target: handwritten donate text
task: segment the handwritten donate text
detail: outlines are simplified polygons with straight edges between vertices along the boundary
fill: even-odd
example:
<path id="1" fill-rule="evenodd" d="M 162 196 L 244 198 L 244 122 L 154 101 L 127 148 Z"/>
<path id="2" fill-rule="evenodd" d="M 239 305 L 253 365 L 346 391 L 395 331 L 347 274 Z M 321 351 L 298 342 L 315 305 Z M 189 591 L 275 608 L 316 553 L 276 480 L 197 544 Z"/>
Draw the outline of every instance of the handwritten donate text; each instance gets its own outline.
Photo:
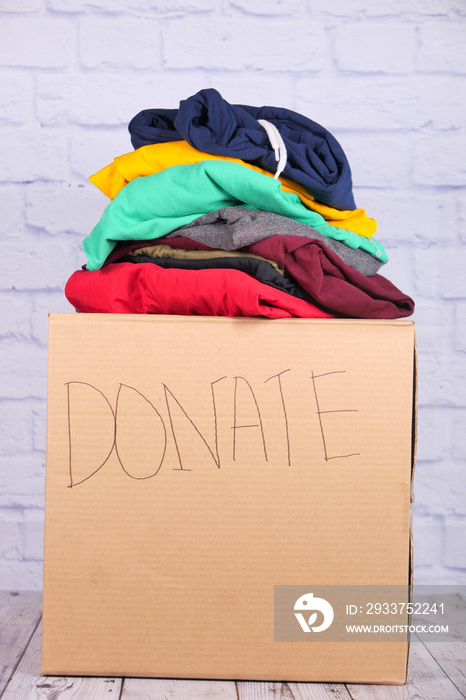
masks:
<path id="1" fill-rule="evenodd" d="M 221 383 L 228 382 L 231 390 L 232 406 L 230 457 L 236 461 L 238 436 L 246 431 L 253 431 L 265 461 L 269 460 L 268 447 L 264 425 L 263 412 L 253 383 L 243 376 L 222 376 L 210 382 L 209 401 L 210 406 L 206 407 L 212 422 L 212 436 L 209 440 L 196 423 L 196 417 L 189 414 L 180 400 L 166 383 L 160 382 L 159 386 L 166 411 L 165 417 L 140 389 L 119 382 L 114 405 L 102 390 L 92 384 L 82 381 L 70 381 L 65 384 L 67 390 L 70 487 L 75 487 L 91 479 L 109 462 L 111 456 L 115 455 L 121 469 L 131 479 L 144 480 L 156 477 L 166 460 L 168 441 L 173 440 L 179 470 L 188 471 L 180 444 L 180 438 L 188 423 L 205 446 L 213 465 L 220 470 L 224 456 L 219 446 L 218 421 L 218 403 L 217 392 Z M 150 473 L 142 475 L 131 473 L 124 456 L 121 443 L 124 439 L 121 424 L 124 419 L 122 412 L 122 398 L 128 392 L 151 414 L 156 424 L 157 444 Z M 74 419 L 78 394 L 85 386 L 88 393 L 96 397 L 104 407 L 105 421 L 109 427 L 108 451 L 97 466 L 90 467 L 84 476 L 81 471 L 83 465 L 79 464 L 75 453 L 76 440 Z M 318 374 L 311 371 L 306 378 L 308 385 L 302 388 L 310 390 L 315 406 L 316 428 L 322 448 L 322 457 L 326 461 L 358 456 L 358 451 L 345 454 L 330 454 L 328 448 L 329 428 L 325 415 L 339 413 L 357 413 L 358 409 L 345 407 L 322 411 L 320 397 L 326 379 L 334 375 L 344 375 L 346 370 L 336 370 Z M 286 445 L 286 457 L 288 465 L 292 465 L 292 446 L 290 436 L 289 403 L 291 399 L 286 390 L 286 375 L 293 370 L 286 369 L 267 378 L 264 383 L 272 387 L 277 400 L 278 412 L 276 419 L 280 423 Z M 248 416 L 254 415 L 252 421 L 242 422 L 243 404 L 248 401 Z M 80 479 L 75 476 L 76 470 L 80 472 Z"/>

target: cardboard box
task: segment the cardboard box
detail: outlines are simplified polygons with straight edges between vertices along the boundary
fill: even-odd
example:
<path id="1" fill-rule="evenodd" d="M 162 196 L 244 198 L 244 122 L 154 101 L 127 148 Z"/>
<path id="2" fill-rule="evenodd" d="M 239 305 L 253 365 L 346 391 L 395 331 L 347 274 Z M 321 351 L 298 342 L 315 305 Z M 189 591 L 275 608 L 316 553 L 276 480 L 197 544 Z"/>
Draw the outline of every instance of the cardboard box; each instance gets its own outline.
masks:
<path id="1" fill-rule="evenodd" d="M 415 335 L 412 321 L 320 320 L 269 320 L 137 315 L 57 314 L 50 317 L 45 549 L 42 674 L 391 683 L 405 683 L 409 642 L 286 642 L 274 641 L 274 591 L 276 586 L 408 585 L 410 580 L 410 498 L 415 438 Z"/>

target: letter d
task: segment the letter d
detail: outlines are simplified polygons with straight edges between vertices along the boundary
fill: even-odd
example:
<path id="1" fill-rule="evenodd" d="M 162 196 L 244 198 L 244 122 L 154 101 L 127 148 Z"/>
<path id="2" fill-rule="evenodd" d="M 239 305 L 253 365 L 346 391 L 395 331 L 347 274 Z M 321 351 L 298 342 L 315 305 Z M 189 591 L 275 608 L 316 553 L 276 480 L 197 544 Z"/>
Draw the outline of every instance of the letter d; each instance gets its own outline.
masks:
<path id="1" fill-rule="evenodd" d="M 110 457 L 115 445 L 115 415 L 110 403 L 102 391 L 87 382 L 72 381 L 66 383 L 67 389 L 68 417 L 69 463 L 70 488 L 78 485 L 91 478 L 103 467 Z"/>

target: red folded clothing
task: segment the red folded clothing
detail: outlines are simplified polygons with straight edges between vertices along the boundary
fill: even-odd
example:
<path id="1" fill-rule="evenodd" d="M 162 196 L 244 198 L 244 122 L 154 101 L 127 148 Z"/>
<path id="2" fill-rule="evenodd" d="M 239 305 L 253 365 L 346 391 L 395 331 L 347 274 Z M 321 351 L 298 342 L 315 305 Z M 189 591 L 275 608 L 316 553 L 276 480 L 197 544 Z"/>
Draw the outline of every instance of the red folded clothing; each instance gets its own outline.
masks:
<path id="1" fill-rule="evenodd" d="M 286 318 L 332 318 L 336 315 L 309 302 L 286 293 L 260 282 L 244 272 L 232 269 L 187 270 L 172 268 L 166 269 L 151 263 L 114 263 L 96 271 L 78 270 L 71 275 L 65 287 L 65 296 L 78 311 L 102 313 L 142 313 L 186 315 Z"/>

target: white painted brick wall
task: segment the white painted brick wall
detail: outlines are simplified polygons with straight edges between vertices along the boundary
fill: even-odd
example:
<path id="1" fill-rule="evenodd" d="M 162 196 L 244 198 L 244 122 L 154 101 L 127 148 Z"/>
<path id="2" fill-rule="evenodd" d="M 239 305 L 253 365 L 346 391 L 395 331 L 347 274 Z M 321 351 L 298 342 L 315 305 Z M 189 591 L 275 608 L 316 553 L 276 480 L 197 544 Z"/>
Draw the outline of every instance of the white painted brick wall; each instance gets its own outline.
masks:
<path id="1" fill-rule="evenodd" d="M 452 21 L 452 17 L 438 21 L 427 22 L 419 27 L 419 49 L 417 65 L 419 70 L 427 72 L 449 72 L 466 74 L 466 43 L 464 39 L 464 23 Z"/>
<path id="2" fill-rule="evenodd" d="M 289 72 L 298 73 L 319 71 L 325 67 L 327 42 L 324 28 L 319 23 L 298 21 L 289 18 L 240 16 L 226 19 L 220 16 L 207 22 L 203 16 L 186 16 L 167 21 L 163 36 L 164 66 L 168 69 L 176 69 L 203 68 L 209 70 L 241 70 Z"/>
<path id="3" fill-rule="evenodd" d="M 371 19 L 364 22 L 351 22 L 343 24 L 332 32 L 334 54 L 336 66 L 343 72 L 371 73 L 376 72 L 403 74 L 411 73 L 414 67 L 416 51 L 416 26 L 402 21 Z"/>
<path id="4" fill-rule="evenodd" d="M 466 298 L 466 41 L 466 3 L 462 0 L 385 0 L 368 4 L 365 0 L 287 0 L 57 0 L 1 0 L 0 11 L 0 355 L 0 588 L 41 588 L 46 406 L 47 312 L 72 311 L 62 292 L 67 277 L 84 262 L 82 240 L 99 218 L 108 201 L 86 178 L 131 147 L 126 124 L 137 111 L 153 106 L 171 107 L 203 87 L 215 87 L 231 102 L 278 105 L 297 110 L 329 128 L 341 142 L 352 165 L 357 203 L 379 222 L 378 236 L 390 253 L 385 275 L 415 299 L 420 374 L 419 447 L 414 506 L 415 572 L 417 583 L 466 583 Z"/>
<path id="5" fill-rule="evenodd" d="M 118 16 L 117 17 L 102 16 L 98 17 L 85 17 L 79 20 L 78 43 L 78 55 L 81 65 L 86 68 L 98 68 L 145 69 L 160 70 L 162 65 L 161 26 L 157 19 L 136 19 Z"/>
<path id="6" fill-rule="evenodd" d="M 75 43 L 76 29 L 72 20 L 57 18 L 53 16 L 29 17 L 20 16 L 15 17 L 3 17 L 0 26 L 0 65 L 16 67 L 60 69 L 72 64 Z"/>

